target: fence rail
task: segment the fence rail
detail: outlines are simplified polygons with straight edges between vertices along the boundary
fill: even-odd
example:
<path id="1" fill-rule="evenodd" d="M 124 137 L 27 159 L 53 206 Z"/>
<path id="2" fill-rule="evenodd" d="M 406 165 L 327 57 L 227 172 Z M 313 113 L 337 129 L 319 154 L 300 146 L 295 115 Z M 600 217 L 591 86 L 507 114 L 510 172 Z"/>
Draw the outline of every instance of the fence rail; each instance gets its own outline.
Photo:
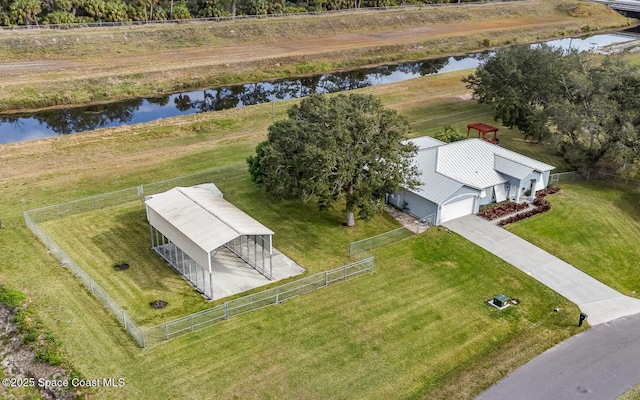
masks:
<path id="1" fill-rule="evenodd" d="M 550 175 L 550 184 L 573 183 L 587 181 L 595 181 L 607 183 L 612 185 L 640 189 L 640 179 L 624 178 L 617 175 L 600 171 L 596 171 L 592 172 L 585 177 L 585 175 L 577 171 L 570 171 L 572 172 L 558 173 Z"/>
<path id="2" fill-rule="evenodd" d="M 192 185 L 235 176 L 244 173 L 244 164 L 238 163 L 197 173 L 113 192 L 31 210 L 23 212 L 25 224 L 63 266 L 69 269 L 72 273 L 87 289 L 122 325 L 140 346 L 145 347 L 168 339 L 182 333 L 193 331 L 199 327 L 220 321 L 281 302 L 373 270 L 374 258 L 369 257 L 347 265 L 299 279 L 282 285 L 232 300 L 211 308 L 151 327 L 141 328 L 132 317 L 115 302 L 101 286 L 97 283 L 59 246 L 41 229 L 38 223 L 136 200 L 143 200 L 144 196 L 157 193 L 182 185 Z"/>
<path id="3" fill-rule="evenodd" d="M 65 267 L 69 269 L 73 274 L 100 302 L 107 310 L 113 314 L 139 345 L 145 347 L 144 332 L 133 319 L 78 265 L 34 222 L 30 216 L 28 211 L 24 211 L 24 216 L 26 225 L 35 235 L 60 262 Z"/>
<path id="4" fill-rule="evenodd" d="M 413 235 L 413 232 L 403 227 L 374 236 L 350 243 L 349 254 L 350 257 L 354 257 L 361 254 L 366 253 L 374 249 L 388 245 L 404 239 Z"/>
<path id="5" fill-rule="evenodd" d="M 2 30 L 64 29 L 65 30 L 70 29 L 104 27 L 137 26 L 152 25 L 179 24 L 184 24 L 192 22 L 220 22 L 240 20 L 257 20 L 279 18 L 294 16 L 311 16 L 315 15 L 364 12 L 387 10 L 401 10 L 405 11 L 425 9 L 450 6 L 454 7 L 480 5 L 484 5 L 493 2 L 501 3 L 506 2 L 515 2 L 524 0 L 471 0 L 471 1 L 444 3 L 433 3 L 417 5 L 403 5 L 383 7 L 372 7 L 350 8 L 335 10 L 325 10 L 301 12 L 280 13 L 253 15 L 244 15 L 212 17 L 181 19 L 153 20 L 141 20 L 114 22 L 103 21 L 60 24 L 16 25 L 0 26 Z"/>
<path id="6" fill-rule="evenodd" d="M 372 272 L 374 267 L 374 257 L 369 257 L 347 265 L 322 272 L 278 286 L 232 300 L 206 310 L 179 318 L 144 329 L 144 333 L 146 340 L 146 345 L 157 343 L 187 332 L 191 332 L 200 327 L 221 321 L 266 307 L 278 304 L 293 298 L 331 285 L 368 272 Z"/>

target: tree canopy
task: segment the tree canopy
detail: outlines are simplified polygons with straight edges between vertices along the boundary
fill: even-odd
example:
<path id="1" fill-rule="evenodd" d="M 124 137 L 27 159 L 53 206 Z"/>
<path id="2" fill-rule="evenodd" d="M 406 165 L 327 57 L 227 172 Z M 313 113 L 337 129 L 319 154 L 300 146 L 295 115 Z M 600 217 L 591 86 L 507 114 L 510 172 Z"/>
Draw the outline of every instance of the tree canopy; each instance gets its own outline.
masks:
<path id="1" fill-rule="evenodd" d="M 307 0 L 286 1 L 282 0 L 104 0 L 0 0 L 0 26 L 52 24 L 67 24 L 97 22 L 119 22 L 157 20 L 223 17 L 242 15 L 259 15 L 310 12 L 367 7 L 384 7 L 415 3 L 414 1 L 404 0 L 396 2 L 388 0 Z M 458 2 L 458 0 L 421 0 L 417 3 L 437 3 Z"/>
<path id="2" fill-rule="evenodd" d="M 595 168 L 605 168 L 626 176 L 636 176 L 640 171 L 640 107 L 638 96 L 640 92 L 640 72 L 637 68 L 613 56 L 607 56 L 600 64 L 589 55 L 574 52 L 566 53 L 561 50 L 547 46 L 534 46 L 522 45 L 500 50 L 493 56 L 485 60 L 475 73 L 464 78 L 477 101 L 491 105 L 496 119 L 500 119 L 506 126 L 518 128 L 525 136 L 554 143 L 563 156 L 573 165 L 588 173 Z"/>
<path id="3" fill-rule="evenodd" d="M 401 187 L 415 187 L 418 183 L 418 170 L 411 162 L 418 149 L 411 143 L 403 142 L 410 129 L 407 120 L 394 111 L 384 108 L 380 101 L 370 95 L 353 94 L 336 96 L 316 95 L 310 96 L 288 110 L 288 119 L 277 121 L 269 127 L 268 139 L 257 146 L 255 155 L 248 158 L 249 169 L 253 180 L 275 198 L 296 198 L 305 202 L 314 201 L 322 211 L 341 199 L 345 198 L 346 226 L 355 226 L 355 212 L 362 219 L 367 219 L 383 207 L 385 194 L 395 192 Z"/>

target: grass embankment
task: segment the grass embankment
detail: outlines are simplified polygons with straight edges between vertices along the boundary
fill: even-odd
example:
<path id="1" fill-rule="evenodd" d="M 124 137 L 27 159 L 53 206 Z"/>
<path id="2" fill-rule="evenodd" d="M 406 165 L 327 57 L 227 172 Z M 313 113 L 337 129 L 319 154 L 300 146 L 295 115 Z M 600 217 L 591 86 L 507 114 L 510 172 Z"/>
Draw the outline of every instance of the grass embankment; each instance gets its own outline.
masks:
<path id="1" fill-rule="evenodd" d="M 498 3 L 405 10 L 370 11 L 256 21 L 232 21 L 216 23 L 189 23 L 185 25 L 81 29 L 66 31 L 0 31 L 0 59 L 5 60 L 1 78 L 0 111 L 4 111 L 115 100 L 217 85 L 310 74 L 374 64 L 460 53 L 511 44 L 624 26 L 631 22 L 604 5 L 570 1 L 532 1 L 511 3 Z"/>
<path id="2" fill-rule="evenodd" d="M 638 260 L 640 260 L 640 199 L 638 191 L 626 191 L 595 184 L 581 184 L 561 185 L 567 189 L 547 197 L 552 206 L 552 211 L 521 222 L 507 228 L 521 237 L 535 244 L 626 295 L 640 298 L 640 276 L 638 272 Z"/>
<path id="3" fill-rule="evenodd" d="M 207 398 L 214 392 L 217 398 L 468 398 L 546 348 L 576 332 L 574 317 L 578 309 L 520 272 L 455 235 L 437 230 L 377 251 L 376 271 L 370 275 L 210 327 L 145 350 L 139 349 L 111 315 L 69 274 L 23 226 L 22 210 L 107 192 L 244 160 L 264 137 L 272 116 L 269 104 L 41 140 L 0 146 L 0 200 L 3 224 L 0 234 L 0 272 L 7 283 L 27 295 L 37 316 L 61 341 L 63 349 L 86 378 L 125 377 L 125 388 L 100 388 L 96 398 Z M 342 213 L 319 214 L 310 206 L 305 213 L 306 223 L 286 204 L 272 203 L 253 187 L 246 178 L 220 184 L 227 198 L 265 222 L 276 232 L 277 247 L 310 269 L 342 261 L 352 234 L 340 224 Z M 490 111 L 467 102 L 460 72 L 364 90 L 379 95 L 385 103 L 409 117 L 418 135 L 440 126 L 439 117 L 451 107 L 463 113 L 450 116 L 446 123 L 461 124 L 475 120 L 490 121 Z M 500 292 L 522 299 L 520 306 L 498 312 L 482 302 Z M 276 103 L 276 116 L 281 119 L 291 102 Z M 536 146 L 530 150 L 551 158 L 557 157 L 548 148 Z M 140 218 L 120 219 L 135 232 Z M 92 238 L 109 229 L 97 225 L 90 234 Z M 516 144 L 516 134 L 506 130 L 502 139 L 511 135 Z M 564 312 L 552 313 L 553 307 L 560 307 Z"/>

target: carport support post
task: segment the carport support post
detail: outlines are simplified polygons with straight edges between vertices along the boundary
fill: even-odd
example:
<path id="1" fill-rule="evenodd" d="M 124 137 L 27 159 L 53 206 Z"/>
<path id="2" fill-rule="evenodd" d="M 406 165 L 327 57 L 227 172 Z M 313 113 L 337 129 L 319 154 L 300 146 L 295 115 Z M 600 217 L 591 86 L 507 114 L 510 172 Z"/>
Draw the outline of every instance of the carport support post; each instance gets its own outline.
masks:
<path id="1" fill-rule="evenodd" d="M 269 257 L 270 267 L 270 271 L 269 276 L 270 274 L 270 278 L 272 278 L 272 252 L 273 248 L 272 243 L 272 235 L 269 235 Z"/>
<path id="2" fill-rule="evenodd" d="M 210 286 L 210 298 L 213 299 L 213 287 L 212 268 L 211 254 L 209 251 L 208 256 L 208 263 Z"/>

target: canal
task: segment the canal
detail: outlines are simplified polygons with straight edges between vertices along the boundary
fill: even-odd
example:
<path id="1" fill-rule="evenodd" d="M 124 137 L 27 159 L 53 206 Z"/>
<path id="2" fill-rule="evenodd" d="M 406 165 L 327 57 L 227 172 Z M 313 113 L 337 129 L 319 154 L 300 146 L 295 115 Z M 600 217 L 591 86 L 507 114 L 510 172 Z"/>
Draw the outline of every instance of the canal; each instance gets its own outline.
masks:
<path id="1" fill-rule="evenodd" d="M 176 116 L 215 111 L 307 96 L 316 93 L 331 93 L 403 81 L 417 77 L 478 67 L 486 53 L 475 53 L 461 56 L 448 57 L 380 66 L 313 76 L 217 87 L 168 95 L 126 100 L 110 103 L 53 109 L 21 114 L 0 114 L 0 144 L 30 140 L 59 135 L 77 133 L 101 128 L 140 123 Z M 574 48 L 580 51 L 589 51 L 639 38 L 635 32 L 621 32 L 612 34 L 603 34 L 582 38 L 566 38 L 545 42 L 549 45 L 565 49 Z"/>

